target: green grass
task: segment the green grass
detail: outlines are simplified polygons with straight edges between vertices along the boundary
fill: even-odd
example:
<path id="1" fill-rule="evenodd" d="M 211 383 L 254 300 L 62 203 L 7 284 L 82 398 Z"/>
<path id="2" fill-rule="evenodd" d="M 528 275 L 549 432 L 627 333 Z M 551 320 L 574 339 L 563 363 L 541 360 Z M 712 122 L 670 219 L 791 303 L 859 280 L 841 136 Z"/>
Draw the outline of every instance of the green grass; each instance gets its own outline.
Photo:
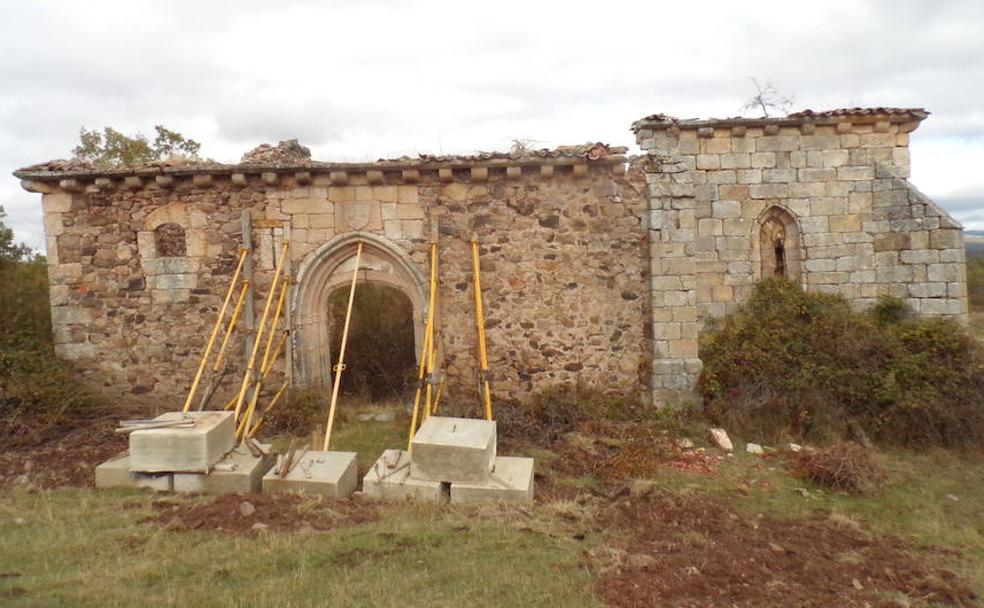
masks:
<path id="1" fill-rule="evenodd" d="M 707 494 L 725 498 L 731 504 L 745 511 L 781 517 L 810 517 L 820 511 L 839 521 L 856 522 L 872 533 L 897 537 L 926 550 L 928 561 L 942 561 L 967 580 L 979 595 L 984 596 L 984 459 L 979 455 L 961 455 L 942 450 L 921 453 L 904 450 L 894 450 L 881 455 L 879 459 L 888 471 L 889 481 L 884 489 L 870 496 L 853 496 L 824 489 L 791 476 L 782 462 L 744 454 L 737 454 L 723 462 L 718 475 L 708 476 L 686 473 L 668 469 L 656 479 L 660 486 L 670 491 Z M 957 549 L 961 555 L 937 555 L 929 547 Z M 763 488 L 763 480 L 771 484 L 771 489 Z M 807 489 L 808 495 L 804 497 L 798 489 Z"/>
<path id="2" fill-rule="evenodd" d="M 384 509 L 380 521 L 323 533 L 270 534 L 255 538 L 237 537 L 215 532 L 166 532 L 151 524 L 137 523 L 150 513 L 151 495 L 133 492 L 101 492 L 67 489 L 36 493 L 17 491 L 0 494 L 0 604 L 7 606 L 401 606 L 599 606 L 589 592 L 590 576 L 577 564 L 583 544 L 560 532 L 538 513 L 461 509 L 450 506 L 393 506 Z"/>

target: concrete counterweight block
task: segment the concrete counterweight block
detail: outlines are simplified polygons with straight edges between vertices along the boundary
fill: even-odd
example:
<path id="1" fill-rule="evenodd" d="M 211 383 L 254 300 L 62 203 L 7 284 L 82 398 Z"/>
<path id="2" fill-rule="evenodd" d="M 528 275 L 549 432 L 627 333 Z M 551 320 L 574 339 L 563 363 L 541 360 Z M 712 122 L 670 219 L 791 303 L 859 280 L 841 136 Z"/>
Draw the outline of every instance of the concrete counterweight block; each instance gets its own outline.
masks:
<path id="1" fill-rule="evenodd" d="M 441 482 L 482 484 L 489 479 L 496 453 L 496 423 L 492 421 L 431 416 L 424 421 L 412 440 L 412 454 L 410 466 L 410 477 L 421 480 Z"/>
<path id="2" fill-rule="evenodd" d="M 192 427 L 161 428 L 134 431 L 129 435 L 130 458 L 130 470 L 136 472 L 175 472 L 208 473 L 212 466 L 230 451 L 235 445 L 233 412 L 205 411 L 184 413 L 174 412 L 162 414 L 153 420 L 158 421 L 174 421 L 186 417 L 195 423 Z"/>
<path id="3" fill-rule="evenodd" d="M 196 492 L 210 494 L 245 493 L 260 492 L 262 487 L 262 477 L 268 472 L 275 462 L 275 456 L 270 451 L 270 446 L 262 443 L 263 455 L 255 456 L 245 445 L 240 445 L 216 463 L 209 474 L 179 473 L 174 474 L 173 490 L 179 492 Z"/>
<path id="4" fill-rule="evenodd" d="M 262 490 L 267 493 L 296 492 L 322 495 L 330 498 L 341 499 L 349 497 L 357 486 L 357 454 L 353 452 L 319 451 L 307 451 L 292 467 L 290 471 L 284 478 L 279 477 L 276 466 L 262 477 Z"/>
<path id="5" fill-rule="evenodd" d="M 508 457 L 496 457 L 493 473 L 488 481 L 482 484 L 473 484 L 451 483 L 451 503 L 500 502 L 498 501 L 532 503 L 534 499 L 533 491 L 534 477 L 534 460 L 530 458 Z"/>
<path id="6" fill-rule="evenodd" d="M 119 488 L 149 488 L 160 491 L 171 491 L 173 487 L 173 477 L 170 473 L 154 474 L 131 472 L 130 467 L 130 459 L 128 454 L 123 454 L 106 461 L 95 468 L 95 486 L 100 489 Z"/>
<path id="7" fill-rule="evenodd" d="M 410 453 L 400 450 L 386 450 L 366 474 L 363 479 L 363 492 L 368 497 L 380 500 L 393 500 L 412 499 L 419 500 L 440 501 L 446 498 L 440 482 L 420 480 L 410 477 Z"/>

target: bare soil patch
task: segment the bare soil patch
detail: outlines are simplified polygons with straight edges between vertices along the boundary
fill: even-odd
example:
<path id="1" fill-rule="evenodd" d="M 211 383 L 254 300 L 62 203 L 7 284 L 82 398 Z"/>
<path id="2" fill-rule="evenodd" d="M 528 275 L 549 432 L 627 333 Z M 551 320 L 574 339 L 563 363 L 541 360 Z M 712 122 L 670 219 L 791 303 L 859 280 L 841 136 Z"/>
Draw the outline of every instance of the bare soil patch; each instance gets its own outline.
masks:
<path id="1" fill-rule="evenodd" d="M 322 497 L 287 494 L 227 494 L 204 502 L 175 497 L 155 501 L 152 505 L 155 511 L 154 515 L 144 520 L 143 523 L 154 523 L 169 531 L 214 530 L 246 535 L 256 535 L 263 531 L 290 532 L 305 530 L 325 531 L 346 526 L 367 523 L 378 519 L 378 514 L 372 506 L 357 500 L 330 500 Z"/>
<path id="2" fill-rule="evenodd" d="M 102 414 L 95 413 L 84 419 L 75 419 L 58 424 L 35 429 L 21 428 L 16 430 L 9 428 L 0 428 L 0 488 L 13 485 L 48 489 L 61 486 L 93 487 L 94 483 L 94 467 L 127 449 L 127 436 L 114 434 L 113 430 L 120 414 L 115 412 Z"/>
<path id="3" fill-rule="evenodd" d="M 713 499 L 699 497 L 660 496 L 621 500 L 603 510 L 604 524 L 625 530 L 627 541 L 615 557 L 589 554 L 589 561 L 603 566 L 595 591 L 611 606 L 622 607 L 659 606 L 721 608 L 776 606 L 810 608 L 828 607 L 979 606 L 978 599 L 951 571 L 927 566 L 910 552 L 911 547 L 895 539 L 871 537 L 858 527 L 834 522 L 821 513 L 807 522 L 743 515 Z"/>

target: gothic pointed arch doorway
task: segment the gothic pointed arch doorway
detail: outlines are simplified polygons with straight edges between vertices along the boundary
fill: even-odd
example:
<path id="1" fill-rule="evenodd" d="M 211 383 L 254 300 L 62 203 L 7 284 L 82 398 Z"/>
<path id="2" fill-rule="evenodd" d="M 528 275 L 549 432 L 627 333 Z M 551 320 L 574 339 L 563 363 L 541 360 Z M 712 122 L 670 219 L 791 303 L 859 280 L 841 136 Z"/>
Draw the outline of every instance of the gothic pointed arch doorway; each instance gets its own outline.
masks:
<path id="1" fill-rule="evenodd" d="M 420 352 L 427 301 L 426 285 L 420 271 L 405 252 L 378 235 L 357 232 L 338 236 L 308 254 L 302 262 L 297 273 L 295 292 L 292 301 L 292 319 L 291 348 L 292 381 L 295 387 L 329 387 L 331 382 L 332 364 L 333 325 L 330 312 L 332 295 L 351 283 L 357 246 L 361 241 L 363 248 L 358 275 L 358 284 L 371 283 L 395 289 L 405 295 L 412 307 L 412 317 L 415 355 Z"/>

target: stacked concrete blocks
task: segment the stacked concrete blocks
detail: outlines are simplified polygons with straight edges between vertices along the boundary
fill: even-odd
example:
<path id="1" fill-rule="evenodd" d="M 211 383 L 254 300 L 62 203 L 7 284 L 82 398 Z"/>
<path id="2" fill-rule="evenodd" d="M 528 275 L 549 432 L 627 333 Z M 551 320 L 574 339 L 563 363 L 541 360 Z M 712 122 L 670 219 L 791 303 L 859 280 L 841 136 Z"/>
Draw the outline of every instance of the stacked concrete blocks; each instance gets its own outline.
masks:
<path id="1" fill-rule="evenodd" d="M 441 500 L 450 496 L 451 502 L 462 503 L 510 501 L 515 502 L 533 502 L 533 459 L 496 456 L 496 423 L 492 421 L 431 416 L 424 421 L 412 441 L 412 449 L 409 454 L 396 450 L 387 450 L 363 479 L 363 490 L 368 497 L 390 500 L 402 498 Z"/>
<path id="2" fill-rule="evenodd" d="M 355 490 L 357 483 L 357 454 L 353 452 L 319 451 L 306 451 L 285 476 L 281 477 L 279 473 L 280 464 L 262 477 L 262 488 L 265 493 L 295 492 L 319 495 L 336 499 L 348 498 Z"/>
<path id="3" fill-rule="evenodd" d="M 276 458 L 270 451 L 270 445 L 262 444 L 258 447 L 259 455 L 255 455 L 246 447 L 242 445 L 238 446 L 216 463 L 209 474 L 175 473 L 173 477 L 173 491 L 190 492 L 210 494 L 245 493 L 260 492 L 262 487 L 262 477 L 272 468 Z"/>
<path id="4" fill-rule="evenodd" d="M 206 411 L 185 413 L 171 412 L 160 415 L 154 420 L 164 422 L 185 419 L 193 420 L 193 426 L 139 430 L 130 433 L 130 471 L 150 473 L 165 472 L 200 473 L 207 474 L 216 463 L 232 450 L 235 444 L 233 412 Z"/>
<path id="5" fill-rule="evenodd" d="M 95 486 L 100 489 L 123 488 L 131 489 L 142 488 L 148 488 L 158 491 L 173 491 L 173 476 L 169 473 L 163 473 L 151 474 L 131 471 L 129 455 L 125 453 L 108 460 L 95 468 Z"/>

